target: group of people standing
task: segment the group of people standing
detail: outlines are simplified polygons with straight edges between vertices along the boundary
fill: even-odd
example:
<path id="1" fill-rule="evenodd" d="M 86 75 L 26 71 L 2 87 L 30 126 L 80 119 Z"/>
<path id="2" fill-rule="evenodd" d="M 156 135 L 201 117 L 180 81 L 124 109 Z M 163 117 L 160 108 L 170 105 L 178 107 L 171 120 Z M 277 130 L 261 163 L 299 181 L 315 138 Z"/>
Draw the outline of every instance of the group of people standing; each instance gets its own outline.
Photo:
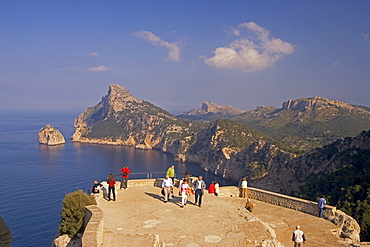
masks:
<path id="1" fill-rule="evenodd" d="M 195 195 L 195 205 L 201 207 L 203 199 L 203 196 L 206 190 L 206 184 L 201 175 L 193 182 L 190 175 L 186 170 L 184 178 L 179 181 L 179 196 L 181 196 L 181 207 L 186 206 L 188 199 L 189 195 Z M 173 189 L 175 182 L 175 174 L 174 165 L 171 165 L 168 169 L 166 173 L 166 177 L 164 179 L 162 183 L 162 193 L 164 197 L 164 202 L 167 203 L 173 193 Z M 217 181 L 213 181 L 209 187 L 208 190 L 209 193 L 218 196 L 219 190 L 219 185 Z"/>
<path id="2" fill-rule="evenodd" d="M 114 202 L 116 199 L 115 187 L 116 181 L 113 174 L 112 173 L 107 178 L 108 191 L 107 194 L 104 187 L 96 178 L 92 187 L 92 194 L 95 195 L 99 195 L 101 190 L 103 190 L 103 196 L 109 201 L 113 200 Z M 122 179 L 120 189 L 127 189 L 127 185 L 130 172 L 131 172 L 128 165 L 127 165 L 121 169 L 122 175 Z M 113 198 L 112 200 L 111 198 L 111 194 Z"/>
<path id="3" fill-rule="evenodd" d="M 202 204 L 202 200 L 204 193 L 206 189 L 206 184 L 203 179 L 200 175 L 192 184 L 190 178 L 184 178 L 180 180 L 179 187 L 179 194 L 181 197 L 181 207 L 187 206 L 186 205 L 188 200 L 188 196 L 196 194 L 195 195 L 195 205 L 198 205 L 200 208 Z M 165 175 L 167 176 L 163 179 L 162 186 L 162 193 L 164 196 L 164 202 L 167 203 L 171 197 L 173 193 L 174 182 L 168 174 Z"/>

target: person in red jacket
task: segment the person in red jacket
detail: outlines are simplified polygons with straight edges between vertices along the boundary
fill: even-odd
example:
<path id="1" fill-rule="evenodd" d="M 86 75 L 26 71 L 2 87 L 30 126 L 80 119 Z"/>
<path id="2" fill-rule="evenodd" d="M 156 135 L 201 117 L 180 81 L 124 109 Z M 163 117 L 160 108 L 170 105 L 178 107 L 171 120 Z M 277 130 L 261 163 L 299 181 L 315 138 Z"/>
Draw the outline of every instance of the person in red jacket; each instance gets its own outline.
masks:
<path id="1" fill-rule="evenodd" d="M 213 180 L 208 189 L 209 194 L 214 194 L 215 192 L 215 183 Z"/>
<path id="2" fill-rule="evenodd" d="M 108 186 L 109 184 L 108 193 L 108 201 L 112 200 L 111 199 L 110 194 L 111 196 L 111 191 L 113 195 L 113 201 L 117 200 L 116 199 L 115 192 L 115 184 L 116 182 L 113 175 L 111 173 L 108 178 Z"/>
<path id="3" fill-rule="evenodd" d="M 125 166 L 125 167 L 121 169 L 122 173 L 122 180 L 121 184 L 120 189 L 127 189 L 128 178 L 130 173 L 130 170 L 128 165 Z"/>

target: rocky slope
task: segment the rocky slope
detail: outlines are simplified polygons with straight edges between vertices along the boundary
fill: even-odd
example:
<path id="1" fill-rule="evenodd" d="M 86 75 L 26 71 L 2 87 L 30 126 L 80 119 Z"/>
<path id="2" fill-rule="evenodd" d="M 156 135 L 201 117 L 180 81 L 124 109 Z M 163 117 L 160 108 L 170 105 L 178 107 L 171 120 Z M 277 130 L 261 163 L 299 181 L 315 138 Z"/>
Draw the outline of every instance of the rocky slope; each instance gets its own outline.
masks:
<path id="1" fill-rule="evenodd" d="M 41 128 L 38 134 L 39 143 L 41 144 L 52 145 L 64 144 L 65 143 L 65 139 L 63 135 L 55 128 L 51 125 L 46 125 L 45 127 Z"/>
<path id="2" fill-rule="evenodd" d="M 289 194 L 308 181 L 319 177 L 323 174 L 327 174 L 345 165 L 351 164 L 356 158 L 356 154 L 362 151 L 370 151 L 370 131 L 364 131 L 354 138 L 349 137 L 335 141 L 331 144 L 324 147 L 315 149 L 301 156 L 299 156 L 288 161 L 286 163 L 278 162 L 273 165 L 265 177 L 253 181 L 253 185 L 257 187 L 273 191 Z"/>

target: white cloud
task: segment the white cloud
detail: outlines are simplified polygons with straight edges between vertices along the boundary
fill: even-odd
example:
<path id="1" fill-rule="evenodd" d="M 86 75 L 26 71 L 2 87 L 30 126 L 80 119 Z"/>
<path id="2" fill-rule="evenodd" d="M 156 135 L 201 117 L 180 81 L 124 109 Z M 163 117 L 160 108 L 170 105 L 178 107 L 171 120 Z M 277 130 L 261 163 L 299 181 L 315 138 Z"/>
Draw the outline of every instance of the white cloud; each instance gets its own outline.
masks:
<path id="1" fill-rule="evenodd" d="M 370 34 L 364 33 L 362 33 L 361 36 L 365 41 L 368 41 L 370 37 Z"/>
<path id="2" fill-rule="evenodd" d="M 181 61 L 180 60 L 180 53 L 181 53 L 179 44 L 175 42 L 171 43 L 168 42 L 163 40 L 159 37 L 152 33 L 148 31 L 139 31 L 135 33 L 136 36 L 144 39 L 157 46 L 165 47 L 169 50 L 168 52 L 168 56 L 165 60 L 171 60 L 177 62 Z"/>
<path id="3" fill-rule="evenodd" d="M 295 45 L 276 38 L 270 37 L 270 32 L 257 24 L 253 22 L 239 24 L 237 28 L 231 28 L 231 33 L 238 37 L 242 35 L 242 32 L 245 28 L 258 38 L 253 42 L 252 37 L 242 38 L 235 40 L 226 46 L 216 48 L 214 52 L 214 56 L 209 58 L 202 56 L 206 64 L 217 68 L 240 69 L 246 72 L 251 72 L 260 70 L 264 70 L 274 65 L 275 63 L 286 55 L 289 55 L 295 52 Z"/>
<path id="4" fill-rule="evenodd" d="M 89 54 L 89 56 L 96 57 L 100 56 L 99 55 L 97 52 L 93 52 Z"/>
<path id="5" fill-rule="evenodd" d="M 95 67 L 91 67 L 87 69 L 88 71 L 93 72 L 103 72 L 109 70 L 109 68 L 103 65 L 102 65 Z"/>
<path id="6" fill-rule="evenodd" d="M 340 62 L 339 61 L 335 61 L 329 68 L 329 69 L 333 70 L 339 67 L 340 66 Z"/>

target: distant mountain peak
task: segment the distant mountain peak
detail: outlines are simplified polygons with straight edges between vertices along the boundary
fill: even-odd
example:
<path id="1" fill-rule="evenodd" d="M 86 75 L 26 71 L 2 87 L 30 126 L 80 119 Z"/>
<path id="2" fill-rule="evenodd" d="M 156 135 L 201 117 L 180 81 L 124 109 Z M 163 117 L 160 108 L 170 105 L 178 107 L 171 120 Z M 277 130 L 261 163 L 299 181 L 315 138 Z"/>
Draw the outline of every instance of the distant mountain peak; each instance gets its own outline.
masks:
<path id="1" fill-rule="evenodd" d="M 181 114 L 184 115 L 194 115 L 192 116 L 202 115 L 210 113 L 219 114 L 236 115 L 244 113 L 245 111 L 229 105 L 223 106 L 218 105 L 214 103 L 207 101 L 203 101 L 202 104 L 201 108 L 192 109 L 189 111 Z"/>
<path id="2" fill-rule="evenodd" d="M 283 110 L 289 110 L 287 109 L 294 110 L 302 110 L 306 109 L 310 107 L 333 106 L 336 106 L 346 108 L 354 108 L 351 105 L 344 102 L 339 101 L 335 100 L 332 100 L 325 98 L 317 96 L 313 96 L 315 97 L 307 98 L 302 98 L 298 99 L 290 100 L 283 102 L 282 107 Z"/>

